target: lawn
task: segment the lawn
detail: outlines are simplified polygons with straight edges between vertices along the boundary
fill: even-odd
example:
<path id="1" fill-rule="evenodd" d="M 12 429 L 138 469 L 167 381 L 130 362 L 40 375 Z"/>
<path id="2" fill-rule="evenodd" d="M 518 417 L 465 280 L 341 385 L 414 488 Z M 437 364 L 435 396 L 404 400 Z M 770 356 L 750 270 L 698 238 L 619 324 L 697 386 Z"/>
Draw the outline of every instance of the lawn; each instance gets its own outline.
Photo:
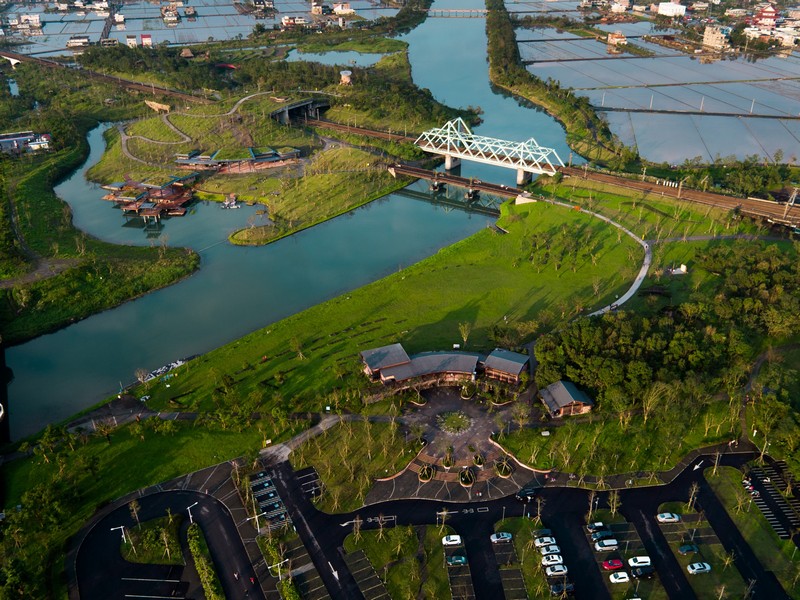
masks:
<path id="1" fill-rule="evenodd" d="M 125 560 L 136 563 L 155 564 L 184 565 L 179 536 L 179 529 L 182 518 L 179 514 L 150 520 L 139 524 L 133 528 L 125 530 L 127 535 L 126 542 L 121 543 L 121 552 Z"/>
<path id="2" fill-rule="evenodd" d="M 278 185 L 270 182 L 271 193 L 253 199 L 268 206 L 268 214 L 272 224 L 251 227 L 234 232 L 229 238 L 234 244 L 253 245 L 271 242 L 349 211 L 405 186 L 407 182 L 403 179 L 395 179 L 388 172 L 384 163 L 371 154 L 354 148 L 331 148 L 315 155 L 305 167 L 303 177 L 282 177 L 277 180 Z M 217 176 L 214 182 L 222 183 Z M 208 189 L 210 185 L 204 184 L 204 189 Z"/>
<path id="3" fill-rule="evenodd" d="M 707 480 L 741 533 L 765 569 L 773 571 L 783 587 L 792 598 L 800 598 L 800 556 L 794 556 L 796 548 L 790 540 L 780 540 L 759 509 L 748 502 L 739 501 L 740 496 L 746 496 L 741 484 L 742 472 L 732 467 L 720 467 L 715 477 L 707 468 L 705 472 Z"/>
<path id="4" fill-rule="evenodd" d="M 244 397 L 253 390 L 280 389 L 281 398 L 293 398 L 287 410 L 320 410 L 335 392 L 341 407 L 360 411 L 367 385 L 356 358 L 360 350 L 401 341 L 410 353 L 449 347 L 458 336 L 458 323 L 467 322 L 472 326 L 468 345 L 469 350 L 490 349 L 497 345 L 496 328 L 520 327 L 531 332 L 552 328 L 584 309 L 605 304 L 629 285 L 620 272 L 622 265 L 628 264 L 628 248 L 634 248 L 634 262 L 641 260 L 640 250 L 625 238 L 618 244 L 613 229 L 585 214 L 541 203 L 519 207 L 505 207 L 501 225 L 511 232 L 505 236 L 487 228 L 419 263 L 362 288 L 309 309 L 216 350 L 182 367 L 191 376 L 179 378 L 170 390 L 158 385 L 149 390 L 154 406 L 166 406 L 170 398 L 183 394 L 205 410 L 220 375 L 228 373 Z M 582 253 L 569 254 L 554 240 L 549 252 L 564 262 L 560 269 L 554 262 L 532 266 L 528 263 L 531 236 L 581 237 L 587 246 L 598 248 L 596 263 Z M 595 278 L 599 283 L 595 297 L 591 282 Z"/>
<path id="5" fill-rule="evenodd" d="M 349 535 L 344 542 L 345 551 L 350 553 L 360 549 L 364 552 L 378 575 L 384 583 L 391 598 L 412 598 L 419 597 L 443 599 L 450 598 L 448 575 L 445 565 L 441 541 L 442 536 L 452 532 L 448 528 L 443 529 L 433 526 L 423 526 L 417 527 L 399 526 L 385 529 L 381 531 L 371 530 Z"/>
<path id="6" fill-rule="evenodd" d="M 329 512 L 345 512 L 356 509 L 363 505 L 364 498 L 376 479 L 390 476 L 402 470 L 414 457 L 418 448 L 414 444 L 406 443 L 397 423 L 373 423 L 366 421 L 342 423 L 307 441 L 290 455 L 290 460 L 296 471 L 312 465 L 320 476 L 325 491 L 316 501 L 317 508 Z"/>
<path id="7" fill-rule="evenodd" d="M 568 418 L 562 423 L 553 423 L 549 436 L 541 436 L 541 429 L 526 429 L 513 431 L 498 442 L 525 464 L 540 469 L 554 468 L 560 471 L 594 475 L 600 477 L 610 474 L 643 471 L 665 471 L 670 469 L 692 449 L 731 439 L 739 426 L 737 410 L 732 410 L 726 401 L 714 401 L 704 407 L 699 413 L 688 418 L 677 414 L 667 405 L 662 407 L 662 415 L 649 418 L 646 424 L 640 414 L 632 414 L 626 423 L 619 415 L 600 412 L 593 416 L 590 423 Z"/>
<path id="8" fill-rule="evenodd" d="M 165 125 L 163 119 L 168 119 L 168 115 L 163 117 L 155 117 L 145 118 L 126 125 L 126 132 L 132 136 L 141 136 L 151 140 L 170 143 L 183 141 L 183 137 L 176 132 Z"/>

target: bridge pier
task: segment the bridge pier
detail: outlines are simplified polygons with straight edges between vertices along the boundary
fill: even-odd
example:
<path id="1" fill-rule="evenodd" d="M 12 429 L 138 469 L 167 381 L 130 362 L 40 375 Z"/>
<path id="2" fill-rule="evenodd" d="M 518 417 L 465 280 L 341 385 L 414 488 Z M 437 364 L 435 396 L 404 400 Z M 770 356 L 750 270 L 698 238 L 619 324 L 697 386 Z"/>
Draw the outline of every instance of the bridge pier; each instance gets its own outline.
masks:
<path id="1" fill-rule="evenodd" d="M 461 165 L 461 159 L 457 157 L 450 155 L 445 155 L 445 169 L 449 171 Z"/>
<path id="2" fill-rule="evenodd" d="M 290 123 L 289 112 L 288 107 L 279 112 L 277 116 L 278 122 L 284 125 L 288 125 Z"/>
<path id="3" fill-rule="evenodd" d="M 516 182 L 517 185 L 525 185 L 531 181 L 531 173 L 522 169 L 517 169 L 517 173 Z"/>

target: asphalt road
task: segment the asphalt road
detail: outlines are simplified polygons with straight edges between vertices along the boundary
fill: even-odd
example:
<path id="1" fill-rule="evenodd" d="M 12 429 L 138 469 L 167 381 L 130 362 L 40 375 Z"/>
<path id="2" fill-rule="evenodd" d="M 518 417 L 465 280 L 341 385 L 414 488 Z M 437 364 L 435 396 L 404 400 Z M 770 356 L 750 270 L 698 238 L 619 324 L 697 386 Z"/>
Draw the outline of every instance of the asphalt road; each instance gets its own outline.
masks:
<path id="1" fill-rule="evenodd" d="M 327 515 L 316 510 L 308 499 L 303 496 L 288 463 L 277 466 L 282 495 L 303 541 L 309 549 L 316 566 L 333 599 L 357 599 L 363 597 L 344 565 L 341 547 L 346 536 L 352 532 L 352 521 L 357 516 L 362 519 L 362 530 L 377 529 L 379 516 L 389 520 L 386 526 L 435 524 L 440 522 L 442 511 L 447 511 L 446 523 L 462 536 L 469 562 L 476 599 L 493 599 L 504 597 L 497 564 L 489 538 L 495 523 L 505 517 L 522 516 L 526 508 L 535 509 L 508 497 L 487 502 L 451 503 L 422 500 L 407 500 L 379 503 L 348 514 Z M 698 503 L 726 550 L 735 552 L 735 563 L 745 579 L 757 581 L 752 597 L 768 600 L 788 598 L 772 573 L 765 570 L 743 539 L 703 477 L 703 469 L 711 465 L 713 459 L 706 456 L 697 459 L 669 485 L 625 490 L 621 491 L 622 513 L 635 527 L 653 561 L 663 586 L 671 599 L 684 600 L 696 598 L 685 573 L 672 552 L 655 518 L 661 503 L 669 501 L 687 501 L 691 484 L 696 481 L 700 484 Z M 609 598 L 602 573 L 597 567 L 593 550 L 586 541 L 584 527 L 589 498 L 586 490 L 553 487 L 543 490 L 544 504 L 542 510 L 543 527 L 552 529 L 570 571 L 581 575 L 573 578 L 577 598 Z M 750 454 L 730 454 L 722 457 L 719 464 L 738 467 L 751 458 Z M 606 494 L 600 494 L 600 507 L 604 506 Z"/>
<path id="2" fill-rule="evenodd" d="M 123 525 L 130 529 L 136 524 L 127 506 L 122 506 L 97 522 L 86 537 L 77 555 L 77 574 L 81 600 L 128 600 L 132 598 L 185 598 L 189 587 L 188 578 L 183 578 L 185 566 L 141 565 L 125 561 L 120 554 L 121 531 L 112 529 Z M 183 531 L 188 525 L 187 507 L 198 502 L 191 510 L 193 518 L 201 527 L 208 543 L 210 551 L 227 598 L 264 600 L 261 588 L 249 582 L 255 575 L 233 520 L 224 505 L 212 497 L 201 493 L 185 491 L 171 491 L 145 496 L 139 499 L 140 506 L 139 517 L 141 521 L 165 516 L 168 508 L 175 514 L 184 515 Z M 238 581 L 233 573 L 239 573 Z"/>
<path id="3" fill-rule="evenodd" d="M 351 513 L 331 515 L 317 511 L 303 491 L 288 461 L 272 467 L 275 485 L 314 564 L 333 600 L 357 600 L 363 597 L 343 558 L 342 542 L 352 531 L 352 521 L 357 517 L 362 520 L 362 530 L 377 529 L 381 520 L 386 526 L 439 524 L 443 518 L 464 540 L 476 599 L 504 598 L 497 562 L 489 536 L 502 518 L 522 516 L 535 510 L 535 504 L 524 504 L 511 497 L 466 504 L 424 500 L 391 501 L 368 506 Z M 772 573 L 765 570 L 741 536 L 703 476 L 703 468 L 712 465 L 712 457 L 700 457 L 669 485 L 621 490 L 621 513 L 633 524 L 643 542 L 669 598 L 679 600 L 696 598 L 685 573 L 675 558 L 654 516 L 663 502 L 687 500 L 692 482 L 700 484 L 698 503 L 726 551 L 734 551 L 736 565 L 746 581 L 755 581 L 752 598 L 774 600 L 788 597 Z M 77 556 L 77 573 L 82 600 L 112 600 L 128 598 L 185 597 L 189 586 L 182 567 L 131 564 L 123 560 L 119 552 L 120 531 L 110 529 L 122 525 L 130 528 L 135 524 L 126 505 L 99 520 L 88 534 Z M 177 491 L 160 493 L 141 498 L 140 520 L 166 515 L 166 510 L 185 515 L 187 507 L 197 502 L 191 513 L 204 530 L 227 599 L 264 599 L 261 589 L 248 583 L 255 576 L 234 522 L 224 506 L 212 497 L 195 492 Z M 577 598 L 610 598 L 593 551 L 587 542 L 583 527 L 590 502 L 587 490 L 549 486 L 542 491 L 542 526 L 552 529 L 571 572 Z M 753 456 L 744 454 L 723 455 L 720 464 L 738 467 Z M 604 506 L 607 494 L 599 494 L 600 506 Z"/>

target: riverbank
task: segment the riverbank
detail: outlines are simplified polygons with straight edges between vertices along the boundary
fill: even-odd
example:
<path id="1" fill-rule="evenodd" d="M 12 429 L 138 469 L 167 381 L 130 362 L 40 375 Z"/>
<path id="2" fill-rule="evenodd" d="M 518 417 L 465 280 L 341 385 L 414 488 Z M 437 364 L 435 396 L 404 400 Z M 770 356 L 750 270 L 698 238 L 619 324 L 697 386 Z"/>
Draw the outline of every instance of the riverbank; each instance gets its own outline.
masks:
<path id="1" fill-rule="evenodd" d="M 9 195 L 16 218 L 18 238 L 28 252 L 33 264 L 41 257 L 71 262 L 68 267 L 48 277 L 31 280 L 20 279 L 18 283 L 0 292 L 5 300 L 0 306 L 0 326 L 6 345 L 14 345 L 66 326 L 94 314 L 174 283 L 188 276 L 199 267 L 199 256 L 194 252 L 178 248 L 149 248 L 111 245 L 88 235 L 74 227 L 70 209 L 53 191 L 54 186 L 77 168 L 88 157 L 88 146 L 84 138 L 77 147 L 30 159 L 28 163 L 8 162 L 4 168 Z"/>

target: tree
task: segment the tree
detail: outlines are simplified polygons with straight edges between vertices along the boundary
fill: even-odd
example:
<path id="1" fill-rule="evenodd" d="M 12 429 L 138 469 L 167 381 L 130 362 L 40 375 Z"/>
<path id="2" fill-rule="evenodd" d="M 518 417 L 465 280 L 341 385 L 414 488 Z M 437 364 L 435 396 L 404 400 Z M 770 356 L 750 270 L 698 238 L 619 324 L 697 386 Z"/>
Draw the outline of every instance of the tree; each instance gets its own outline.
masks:
<path id="1" fill-rule="evenodd" d="M 620 497 L 619 491 L 615 489 L 610 492 L 608 500 L 609 502 L 609 507 L 612 515 L 616 515 L 618 510 L 622 504 Z"/>
<path id="2" fill-rule="evenodd" d="M 462 340 L 465 347 L 466 347 L 468 339 L 470 335 L 472 329 L 472 325 L 467 322 L 462 322 L 458 324 L 458 329 Z"/>
<path id="3" fill-rule="evenodd" d="M 147 370 L 143 368 L 138 368 L 140 369 L 136 369 L 135 374 L 136 378 L 141 384 L 145 383 L 146 380 L 149 374 Z"/>
<path id="4" fill-rule="evenodd" d="M 695 505 L 700 488 L 698 482 L 693 482 L 690 488 L 690 493 L 689 498 L 687 504 L 687 509 L 690 511 L 694 510 Z"/>
<path id="5" fill-rule="evenodd" d="M 128 506 L 132 516 L 136 521 L 139 528 L 141 525 L 139 518 L 139 514 L 140 506 L 139 501 L 135 499 L 130 502 Z"/>

